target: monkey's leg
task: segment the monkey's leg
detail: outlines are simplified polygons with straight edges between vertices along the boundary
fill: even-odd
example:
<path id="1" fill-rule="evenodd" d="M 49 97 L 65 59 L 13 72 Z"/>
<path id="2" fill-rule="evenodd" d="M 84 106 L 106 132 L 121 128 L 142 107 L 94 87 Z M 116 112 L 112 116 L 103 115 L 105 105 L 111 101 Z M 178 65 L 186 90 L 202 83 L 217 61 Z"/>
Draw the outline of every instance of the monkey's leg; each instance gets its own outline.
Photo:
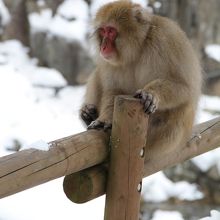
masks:
<path id="1" fill-rule="evenodd" d="M 183 79 L 178 79 L 178 81 L 173 79 L 169 80 L 162 79 L 158 79 L 151 82 L 145 86 L 142 90 L 143 91 L 151 95 L 152 99 L 150 101 L 156 103 L 158 111 L 159 110 L 163 110 L 172 109 L 177 107 L 183 104 L 188 102 L 188 100 L 192 100 L 192 99 L 194 95 L 192 91 L 189 87 L 184 81 Z"/>
<path id="2" fill-rule="evenodd" d="M 145 160 L 153 160 L 151 152 L 152 151 L 158 155 L 162 152 L 166 152 L 168 154 L 174 147 L 179 146 L 179 147 L 184 146 L 189 139 L 192 132 L 194 113 L 190 107 L 186 105 L 187 106 L 182 106 L 175 109 L 164 111 L 157 111 L 149 117 L 149 121 L 147 143 L 147 149 L 146 147 L 147 152 Z"/>
<path id="3" fill-rule="evenodd" d="M 140 99 L 140 101 L 143 105 L 143 108 L 146 113 L 149 114 L 159 111 L 165 111 L 175 109 L 179 107 L 179 106 L 190 105 L 188 106 L 193 105 L 192 101 L 193 97 L 193 92 L 188 88 L 184 82 L 179 79 L 178 83 L 174 80 L 157 79 L 147 84 L 143 89 L 139 89 L 135 94 L 134 97 Z"/>

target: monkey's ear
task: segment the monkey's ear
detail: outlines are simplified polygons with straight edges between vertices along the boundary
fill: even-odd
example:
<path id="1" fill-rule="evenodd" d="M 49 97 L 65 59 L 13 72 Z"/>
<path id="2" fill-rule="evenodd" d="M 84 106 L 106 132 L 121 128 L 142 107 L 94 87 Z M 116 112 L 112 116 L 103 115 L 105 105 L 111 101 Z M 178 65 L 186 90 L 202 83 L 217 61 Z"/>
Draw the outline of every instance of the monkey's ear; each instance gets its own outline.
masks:
<path id="1" fill-rule="evenodd" d="M 132 10 L 133 15 L 134 17 L 137 21 L 138 22 L 142 24 L 146 24 L 147 23 L 150 21 L 150 15 L 148 11 L 146 11 L 148 10 L 144 8 L 137 4 L 137 5 L 134 6 Z"/>

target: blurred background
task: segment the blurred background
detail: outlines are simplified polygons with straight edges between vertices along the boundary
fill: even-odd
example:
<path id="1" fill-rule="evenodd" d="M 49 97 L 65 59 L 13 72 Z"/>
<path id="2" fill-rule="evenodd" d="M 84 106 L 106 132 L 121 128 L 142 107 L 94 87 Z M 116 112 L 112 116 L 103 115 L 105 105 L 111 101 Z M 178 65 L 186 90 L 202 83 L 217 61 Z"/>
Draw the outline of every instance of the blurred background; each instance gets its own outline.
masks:
<path id="1" fill-rule="evenodd" d="M 0 0 L 0 120 L 0 156 L 15 152 L 38 140 L 49 141 L 86 130 L 78 116 L 78 112 L 85 92 L 85 83 L 94 66 L 92 59 L 92 52 L 89 40 L 91 28 L 91 20 L 99 7 L 111 0 Z M 220 213 L 211 210 L 220 211 L 220 150 L 218 149 L 167 170 L 160 172 L 145 179 L 142 195 L 140 220 L 196 220 L 208 216 L 213 215 L 205 219 L 220 219 Z M 187 34 L 199 56 L 204 72 L 204 85 L 195 123 L 199 123 L 217 117 L 220 113 L 220 0 L 133 0 L 139 3 L 153 13 L 168 17 L 176 21 Z M 62 190 L 62 178 L 0 200 L 0 220 L 25 220 L 70 219 L 83 220 L 87 219 L 98 220 L 103 219 L 104 207 L 104 196 L 88 203 L 81 205 L 72 204 L 65 196 Z"/>

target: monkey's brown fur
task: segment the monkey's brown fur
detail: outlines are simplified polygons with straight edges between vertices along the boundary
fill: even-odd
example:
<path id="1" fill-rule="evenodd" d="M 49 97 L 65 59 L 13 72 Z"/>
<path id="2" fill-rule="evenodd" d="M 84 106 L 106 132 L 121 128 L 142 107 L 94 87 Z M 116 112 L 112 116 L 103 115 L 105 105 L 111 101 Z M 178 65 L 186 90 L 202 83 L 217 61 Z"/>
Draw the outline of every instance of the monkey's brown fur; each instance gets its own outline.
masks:
<path id="1" fill-rule="evenodd" d="M 147 94 L 151 94 L 153 98 L 150 101 L 154 103 L 157 108 L 155 112 L 150 115 L 147 144 L 148 149 L 153 148 L 158 148 L 159 152 L 163 148 L 169 149 L 173 146 L 184 144 L 191 133 L 197 104 L 200 93 L 202 80 L 200 64 L 188 39 L 181 29 L 173 22 L 166 18 L 149 14 L 141 6 L 125 1 L 117 1 L 103 6 L 98 12 L 94 21 L 94 28 L 98 30 L 98 28 L 104 25 L 111 25 L 116 28 L 118 32 L 118 36 L 114 43 L 116 48 L 115 56 L 109 60 L 104 59 L 99 53 L 101 42 L 100 36 L 96 32 L 95 37 L 95 42 L 97 50 L 97 68 L 91 76 L 88 82 L 84 105 L 83 106 L 81 112 L 88 114 L 90 110 L 85 106 L 89 104 L 97 109 L 98 117 L 96 122 L 103 122 L 103 124 L 109 124 L 112 122 L 113 102 L 115 96 L 123 94 L 134 95 L 136 91 L 140 89 Z"/>

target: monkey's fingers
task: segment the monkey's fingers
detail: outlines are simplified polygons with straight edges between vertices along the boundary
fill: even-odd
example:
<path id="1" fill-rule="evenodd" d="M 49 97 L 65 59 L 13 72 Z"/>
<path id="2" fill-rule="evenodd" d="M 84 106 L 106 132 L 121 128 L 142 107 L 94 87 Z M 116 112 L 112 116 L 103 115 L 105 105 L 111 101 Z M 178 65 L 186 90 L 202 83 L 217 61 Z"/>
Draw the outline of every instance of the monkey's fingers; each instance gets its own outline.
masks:
<path id="1" fill-rule="evenodd" d="M 85 122 L 87 126 L 93 121 L 93 119 L 90 114 L 89 114 L 86 112 L 82 110 L 80 115 L 81 119 Z"/>
<path id="2" fill-rule="evenodd" d="M 112 126 L 112 124 L 110 123 L 104 123 L 104 131 L 106 131 L 111 130 Z"/>
<path id="3" fill-rule="evenodd" d="M 98 117 L 98 112 L 95 105 L 89 104 L 87 105 L 85 105 L 81 110 L 80 116 L 84 122 L 85 122 L 87 126 Z"/>
<path id="4" fill-rule="evenodd" d="M 155 97 L 150 93 L 147 92 L 143 90 L 139 90 L 135 93 L 134 97 L 140 99 L 140 101 L 143 105 L 144 111 L 147 115 L 148 114 L 154 113 L 157 108 L 157 101 Z"/>
<path id="5" fill-rule="evenodd" d="M 152 104 L 148 106 L 149 107 L 145 109 L 145 113 L 147 114 L 151 114 L 155 112 L 156 110 L 156 105 L 152 103 Z"/>
<path id="6" fill-rule="evenodd" d="M 133 97 L 135 98 L 142 99 L 142 95 L 143 91 L 140 89 L 136 91 Z"/>
<path id="7" fill-rule="evenodd" d="M 97 120 L 94 121 L 93 120 L 87 128 L 88 130 L 92 129 L 96 129 L 99 130 L 104 129 L 104 122 Z"/>
<path id="8" fill-rule="evenodd" d="M 145 100 L 144 109 L 145 113 L 150 114 L 155 112 L 157 108 L 157 101 L 155 97 L 153 97 L 150 93 L 150 97 L 149 95 L 146 101 Z"/>
<path id="9" fill-rule="evenodd" d="M 104 122 L 97 120 L 96 120 L 92 122 L 91 123 L 88 127 L 87 129 L 89 130 L 92 129 L 100 130 L 104 130 L 105 132 L 112 128 L 112 124 L 110 123 Z"/>
<path id="10" fill-rule="evenodd" d="M 85 104 L 85 111 L 89 114 L 90 114 L 94 116 L 98 115 L 97 109 L 95 105 L 91 104 L 87 104 L 86 106 Z"/>

